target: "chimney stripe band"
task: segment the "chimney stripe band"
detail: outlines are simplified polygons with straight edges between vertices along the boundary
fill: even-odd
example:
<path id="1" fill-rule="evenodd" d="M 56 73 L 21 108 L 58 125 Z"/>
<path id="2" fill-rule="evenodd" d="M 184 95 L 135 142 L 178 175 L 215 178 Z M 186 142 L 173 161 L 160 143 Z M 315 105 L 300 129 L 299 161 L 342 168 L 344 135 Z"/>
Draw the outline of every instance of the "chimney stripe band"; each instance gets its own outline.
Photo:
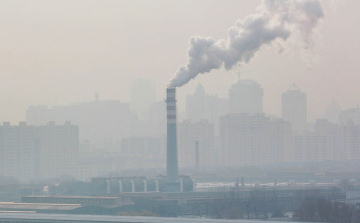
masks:
<path id="1" fill-rule="evenodd" d="M 167 113 L 169 115 L 176 115 L 176 111 L 174 110 L 168 110 Z"/>

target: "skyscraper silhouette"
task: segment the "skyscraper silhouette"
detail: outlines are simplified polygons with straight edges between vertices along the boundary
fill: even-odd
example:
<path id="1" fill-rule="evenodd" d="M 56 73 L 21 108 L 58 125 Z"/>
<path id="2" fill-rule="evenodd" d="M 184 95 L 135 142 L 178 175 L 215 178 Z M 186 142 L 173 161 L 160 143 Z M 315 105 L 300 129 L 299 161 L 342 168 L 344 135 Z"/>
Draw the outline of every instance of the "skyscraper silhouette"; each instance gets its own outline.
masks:
<path id="1" fill-rule="evenodd" d="M 249 79 L 240 79 L 236 84 L 232 85 L 229 91 L 230 103 L 230 109 L 232 113 L 245 113 L 252 114 L 263 113 L 263 97 L 264 93 L 263 89 L 260 84 L 253 80 Z"/>
<path id="2" fill-rule="evenodd" d="M 306 94 L 299 89 L 294 83 L 289 90 L 282 94 L 282 116 L 283 120 L 291 122 L 293 130 L 298 132 L 300 133 L 304 130 L 306 129 L 307 121 L 307 111 L 306 98 Z"/>

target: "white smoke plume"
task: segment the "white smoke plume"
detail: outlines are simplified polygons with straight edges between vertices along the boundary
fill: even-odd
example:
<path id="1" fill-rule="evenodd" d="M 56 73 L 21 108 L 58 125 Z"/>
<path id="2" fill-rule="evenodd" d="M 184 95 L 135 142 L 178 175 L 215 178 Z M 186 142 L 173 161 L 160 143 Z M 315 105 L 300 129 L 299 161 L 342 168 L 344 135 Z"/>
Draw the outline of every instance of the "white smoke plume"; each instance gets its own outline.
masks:
<path id="1" fill-rule="evenodd" d="M 227 39 L 216 40 L 211 37 L 202 37 L 196 36 L 190 38 L 190 47 L 188 51 L 189 60 L 187 65 L 182 65 L 171 79 L 167 87 L 181 87 L 199 74 L 209 73 L 212 69 L 219 69 L 223 67 L 228 70 L 232 68 L 236 65 L 240 65 L 245 63 L 249 63 L 259 49 L 264 45 L 269 44 L 277 40 L 284 43 L 291 35 L 300 34 L 305 48 L 310 47 L 312 42 L 312 36 L 314 29 L 318 24 L 320 19 L 324 17 L 322 6 L 318 0 L 263 0 L 262 5 L 258 8 L 257 13 L 245 17 L 245 19 L 237 21 L 235 26 L 229 28 Z"/>

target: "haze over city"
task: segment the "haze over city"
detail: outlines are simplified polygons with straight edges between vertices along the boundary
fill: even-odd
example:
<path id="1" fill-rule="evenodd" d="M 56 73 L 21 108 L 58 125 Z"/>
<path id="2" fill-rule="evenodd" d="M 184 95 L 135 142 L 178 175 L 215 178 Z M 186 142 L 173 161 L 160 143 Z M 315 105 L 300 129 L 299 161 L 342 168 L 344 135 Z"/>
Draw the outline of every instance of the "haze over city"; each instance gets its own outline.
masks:
<path id="1" fill-rule="evenodd" d="M 10 121 L 15 124 L 25 120 L 25 111 L 29 105 L 66 105 L 93 100 L 95 92 L 100 92 L 100 99 L 130 101 L 130 81 L 139 78 L 153 78 L 157 85 L 157 99 L 162 101 L 165 97 L 163 89 L 180 65 L 186 64 L 188 43 L 191 36 L 213 37 L 217 39 L 224 39 L 227 35 L 228 28 L 234 25 L 237 20 L 255 12 L 261 1 L 154 1 L 85 1 L 76 1 L 66 4 L 61 1 L 3 1 L 1 9 L 1 28 L 5 34 L 1 36 L 2 55 L 0 59 L 2 91 L 0 98 L 0 121 Z M 344 109 L 356 106 L 359 102 L 357 95 L 357 85 L 359 68 L 359 30 L 352 28 L 359 19 L 356 10 L 358 2 L 354 0 L 345 1 L 322 1 L 325 17 L 317 28 L 312 46 L 308 51 L 303 51 L 301 46 L 292 42 L 287 50 L 279 55 L 275 46 L 263 46 L 251 62 L 241 68 L 243 78 L 252 78 L 264 87 L 264 112 L 281 117 L 281 95 L 295 82 L 308 96 L 308 113 L 309 121 L 313 121 L 322 115 L 326 107 L 333 99 Z M 179 112 L 185 111 L 185 95 L 192 93 L 200 80 L 209 94 L 216 94 L 220 97 L 226 97 L 230 86 L 237 81 L 236 69 L 228 71 L 222 69 L 213 71 L 208 75 L 201 75 L 178 91 Z"/>
<path id="2" fill-rule="evenodd" d="M 87 222 L 219 222 L 262 222 L 268 220 L 276 222 L 360 222 L 360 93 L 359 88 L 360 56 L 359 2 L 351 0 L 102 0 L 5 0 L 0 2 L 0 84 L 0 222 L 82 223 Z"/>

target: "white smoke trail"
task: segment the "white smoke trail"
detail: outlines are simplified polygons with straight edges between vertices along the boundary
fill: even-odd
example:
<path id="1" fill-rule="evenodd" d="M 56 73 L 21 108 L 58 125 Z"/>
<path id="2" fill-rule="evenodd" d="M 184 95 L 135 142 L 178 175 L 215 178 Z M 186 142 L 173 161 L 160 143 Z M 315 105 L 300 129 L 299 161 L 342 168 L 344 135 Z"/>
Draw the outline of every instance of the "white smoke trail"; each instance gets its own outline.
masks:
<path id="1" fill-rule="evenodd" d="M 286 41 L 293 33 L 300 33 L 306 49 L 312 44 L 312 34 L 320 19 L 324 17 L 322 6 L 318 0 L 263 0 L 262 5 L 258 8 L 257 13 L 248 16 L 242 20 L 238 20 L 235 25 L 228 30 L 228 38 L 217 40 L 211 37 L 191 37 L 188 53 L 189 60 L 187 65 L 182 65 L 171 79 L 167 87 L 179 87 L 187 83 L 199 74 L 208 73 L 214 69 L 220 69 L 223 65 L 227 70 L 232 68 L 237 64 L 241 65 L 249 62 L 263 45 L 269 44 L 276 40 Z"/>

